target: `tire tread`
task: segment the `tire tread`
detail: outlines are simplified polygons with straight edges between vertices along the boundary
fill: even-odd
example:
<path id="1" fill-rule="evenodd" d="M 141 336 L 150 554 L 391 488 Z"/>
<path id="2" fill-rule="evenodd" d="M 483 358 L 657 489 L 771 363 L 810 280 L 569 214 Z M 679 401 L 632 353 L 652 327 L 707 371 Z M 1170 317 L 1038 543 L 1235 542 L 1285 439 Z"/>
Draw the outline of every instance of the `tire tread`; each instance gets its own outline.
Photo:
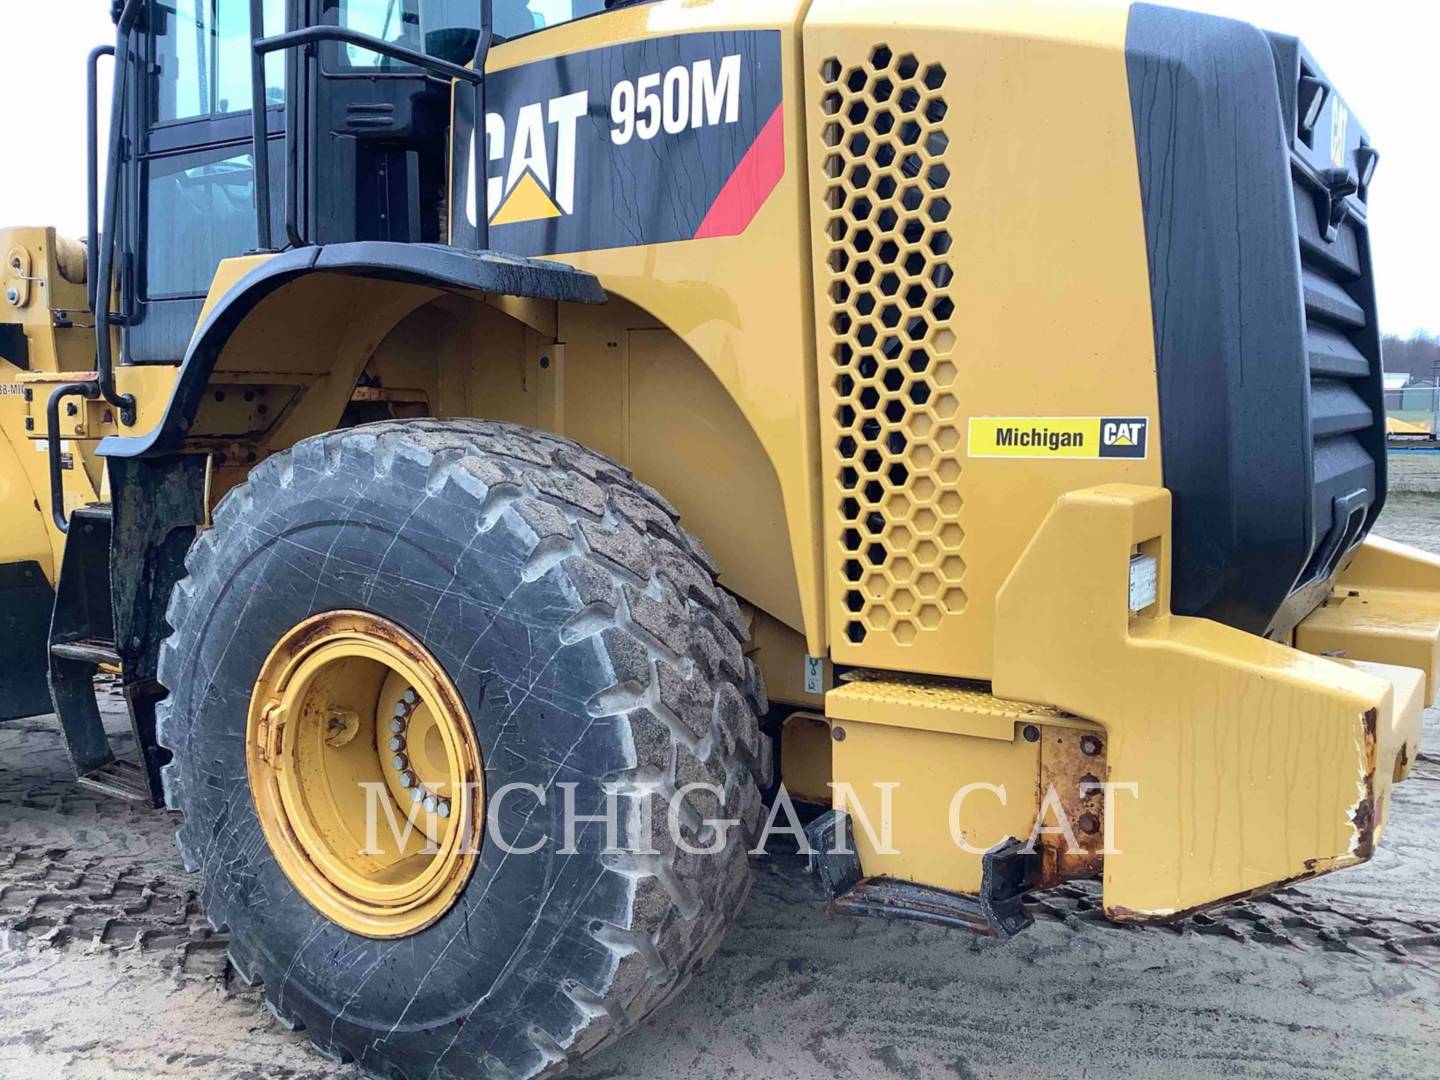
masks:
<path id="1" fill-rule="evenodd" d="M 683 529 L 673 505 L 615 461 L 561 437 L 505 423 L 475 420 L 388 421 L 312 437 L 257 467 L 215 510 L 215 529 L 201 534 L 186 558 L 187 575 L 171 596 L 167 618 L 173 631 L 162 646 L 158 674 L 165 686 L 177 686 L 196 636 L 195 616 L 228 534 L 270 490 L 292 486 L 298 465 L 334 474 L 350 454 L 371 459 L 377 477 L 388 475 L 399 454 L 428 466 L 428 494 L 477 501 L 482 531 L 509 514 L 535 537 L 524 577 L 563 574 L 576 607 L 562 634 L 598 640 L 614 671 L 614 682 L 590 699 L 592 716 L 624 715 L 634 745 L 636 765 L 610 778 L 628 804 L 631 824 L 690 782 L 714 783 L 724 795 L 692 791 L 679 815 L 683 830 L 704 833 L 703 819 L 721 817 L 741 820 L 717 856 L 687 856 L 652 818 L 649 836 L 658 854 L 608 856 L 606 866 L 634 883 L 629 925 L 591 924 L 589 934 L 615 957 L 608 986 L 563 985 L 555 988 L 573 1003 L 579 1023 L 564 1034 L 532 1024 L 528 1031 L 536 1056 L 527 1063 L 494 1063 L 517 1077 L 545 1076 L 597 1051 L 673 997 L 711 955 L 742 905 L 749 887 L 748 848 L 759 826 L 760 802 L 756 784 L 770 773 L 770 745 L 757 723 L 768 705 L 757 667 L 743 654 L 749 637 L 738 604 L 718 583 L 718 568 L 698 540 Z M 159 709 L 159 741 L 176 755 L 166 770 L 167 803 L 172 810 L 185 810 L 184 769 L 188 732 L 171 699 Z M 327 1053 L 353 1053 L 368 1072 L 402 1076 L 393 1062 L 366 1061 L 365 1048 L 325 1045 Z M 177 837 L 188 866 L 205 864 L 197 840 L 183 824 Z M 261 977 L 237 942 L 231 956 L 247 979 Z M 270 1008 L 283 1023 L 297 1022 L 271 1000 Z M 226 924 L 226 912 L 211 910 L 212 920 Z"/>

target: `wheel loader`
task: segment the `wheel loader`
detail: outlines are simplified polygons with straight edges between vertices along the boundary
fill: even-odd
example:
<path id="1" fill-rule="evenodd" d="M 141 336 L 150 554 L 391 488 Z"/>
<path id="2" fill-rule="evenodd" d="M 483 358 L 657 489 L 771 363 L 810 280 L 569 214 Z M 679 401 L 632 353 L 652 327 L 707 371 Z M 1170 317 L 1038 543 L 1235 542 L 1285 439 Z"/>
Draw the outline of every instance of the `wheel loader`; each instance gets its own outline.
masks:
<path id="1" fill-rule="evenodd" d="M 374 1076 L 547 1076 L 607 1045 L 673 997 L 713 953 L 746 898 L 751 852 L 777 829 L 807 854 L 834 912 L 927 921 L 1006 938 L 1026 926 L 1025 896 L 1077 879 L 1098 878 L 1110 920 L 1160 923 L 1369 859 L 1412 762 L 1440 663 L 1440 560 L 1370 534 L 1387 493 L 1382 371 L 1367 215 L 1378 154 L 1347 100 L 1297 38 L 1149 4 L 1093 7 L 1039 0 L 115 0 L 116 39 L 89 57 L 89 233 L 78 241 L 44 228 L 0 229 L 0 623 L 0 718 L 56 713 L 82 786 L 177 812 L 179 850 L 242 978 L 262 984 L 274 1015 Z M 134 731 L 117 758 L 96 703 L 96 672 L 117 670 Z M 101 76 L 113 79 L 107 136 L 95 108 Z"/>

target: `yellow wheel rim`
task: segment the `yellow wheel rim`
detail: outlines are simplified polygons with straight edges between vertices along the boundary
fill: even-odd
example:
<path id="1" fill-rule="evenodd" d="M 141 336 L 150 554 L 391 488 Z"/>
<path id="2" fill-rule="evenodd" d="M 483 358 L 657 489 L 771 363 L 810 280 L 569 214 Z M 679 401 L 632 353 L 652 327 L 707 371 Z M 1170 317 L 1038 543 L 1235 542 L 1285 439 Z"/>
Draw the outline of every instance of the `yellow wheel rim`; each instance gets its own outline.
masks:
<path id="1" fill-rule="evenodd" d="M 286 876 L 312 906 L 344 929 L 376 939 L 413 934 L 437 920 L 455 903 L 473 872 L 483 833 L 484 799 L 482 757 L 462 698 L 434 658 L 407 631 L 384 619 L 360 611 L 334 611 L 309 618 L 285 634 L 268 657 L 255 684 L 247 722 L 247 766 L 252 795 L 267 842 Z"/>

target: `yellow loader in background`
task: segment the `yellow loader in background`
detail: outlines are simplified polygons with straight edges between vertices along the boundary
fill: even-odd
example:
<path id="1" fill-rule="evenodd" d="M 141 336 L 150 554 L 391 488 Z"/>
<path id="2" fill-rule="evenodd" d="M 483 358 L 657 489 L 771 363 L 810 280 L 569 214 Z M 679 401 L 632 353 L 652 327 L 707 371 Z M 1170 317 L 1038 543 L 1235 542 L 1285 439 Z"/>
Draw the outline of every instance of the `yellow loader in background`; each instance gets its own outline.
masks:
<path id="1" fill-rule="evenodd" d="M 84 245 L 42 228 L 0 229 L 0 626 L 0 716 L 58 715 L 82 785 L 184 813 L 178 841 L 239 972 L 324 1051 L 382 1076 L 546 1076 L 606 1045 L 670 998 L 714 951 L 749 890 L 748 850 L 807 801 L 822 808 L 801 835 L 838 911 L 933 921 L 1006 937 L 1025 926 L 1024 893 L 1099 876 L 1110 919 L 1161 922 L 1369 858 L 1412 761 L 1440 662 L 1440 560 L 1368 535 L 1385 501 L 1385 426 L 1367 211 L 1378 154 L 1342 96 L 1297 39 L 1152 5 L 843 0 L 116 0 L 114 16 L 114 71 L 107 152 L 91 137 L 91 230 Z M 92 679 L 118 666 L 140 756 L 117 760 L 102 725 Z"/>

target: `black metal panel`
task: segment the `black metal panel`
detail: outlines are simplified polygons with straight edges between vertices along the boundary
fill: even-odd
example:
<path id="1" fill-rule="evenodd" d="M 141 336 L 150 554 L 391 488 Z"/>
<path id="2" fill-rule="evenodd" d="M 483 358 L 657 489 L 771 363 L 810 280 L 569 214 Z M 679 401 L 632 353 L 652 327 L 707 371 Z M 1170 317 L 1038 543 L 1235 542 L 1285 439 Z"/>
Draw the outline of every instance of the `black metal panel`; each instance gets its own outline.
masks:
<path id="1" fill-rule="evenodd" d="M 17 323 L 0 324 L 0 356 L 22 370 L 29 370 L 29 353 L 28 338 L 25 336 L 23 326 Z"/>
<path id="2" fill-rule="evenodd" d="M 1297 103 L 1286 109 L 1288 143 L 1305 306 L 1307 350 L 1311 358 L 1310 408 L 1313 440 L 1312 504 L 1315 523 L 1313 551 L 1296 587 L 1272 623 L 1272 632 L 1285 633 L 1328 594 L 1334 577 L 1383 509 L 1387 483 L 1383 372 L 1366 215 L 1369 189 L 1361 159 L 1374 154 L 1365 130 L 1311 56 L 1294 37 L 1270 35 L 1282 101 Z M 1326 88 L 1313 124 L 1307 127 L 1298 112 L 1302 80 Z"/>
<path id="3" fill-rule="evenodd" d="M 1313 58 L 1294 37 L 1271 36 L 1282 95 L 1299 97 L 1302 81 L 1326 87 L 1315 122 L 1307 129 L 1298 116 L 1290 129 L 1290 174 L 1295 192 L 1296 225 L 1305 285 L 1306 339 L 1312 357 L 1321 351 L 1342 351 L 1349 361 L 1342 372 L 1319 372 L 1312 363 L 1312 423 L 1315 440 L 1315 549 L 1296 592 L 1276 622 L 1286 630 L 1329 593 L 1329 578 L 1384 508 L 1386 485 L 1384 380 L 1367 223 L 1369 187 L 1363 161 L 1374 156 L 1368 135 Z M 1339 549 L 1329 541 L 1337 533 L 1346 536 Z M 1344 394 L 1344 419 L 1335 417 Z"/>
<path id="4" fill-rule="evenodd" d="M 1368 193 L 1355 174 L 1369 140 L 1333 92 L 1311 128 L 1300 118 L 1301 79 L 1324 78 L 1295 39 L 1265 35 L 1248 24 L 1143 4 L 1132 7 L 1127 52 L 1151 275 L 1165 479 L 1175 498 L 1174 610 L 1209 617 L 1250 631 L 1282 637 L 1316 605 L 1377 516 L 1384 499 L 1384 420 L 1382 380 L 1363 206 Z"/>
<path id="5" fill-rule="evenodd" d="M 325 272 L 488 294 L 579 303 L 603 303 L 607 297 L 594 275 L 553 261 L 528 259 L 485 251 L 468 251 L 437 245 L 378 242 L 359 242 L 298 249 L 282 253 L 264 262 L 232 288 L 196 332 L 176 382 L 165 418 L 152 432 L 140 437 L 110 436 L 100 442 L 99 453 L 112 457 L 132 457 L 175 450 L 184 438 L 185 426 L 194 417 L 212 370 L 231 333 L 262 299 L 306 273 Z"/>
<path id="6" fill-rule="evenodd" d="M 52 698 L 77 774 L 84 775 L 106 767 L 114 761 L 95 697 L 93 681 L 101 655 L 113 655 L 113 624 L 110 599 L 110 507 L 99 505 L 79 508 L 72 513 L 49 631 L 49 677 Z M 73 650 L 55 649 L 63 644 L 84 646 Z"/>
<path id="7" fill-rule="evenodd" d="M 49 623 L 54 594 L 39 563 L 32 561 L 0 565 L 0 639 L 6 643 L 0 655 L 0 721 L 50 713 L 52 707 L 46 675 L 48 665 L 47 650 Z"/>
<path id="8" fill-rule="evenodd" d="M 156 806 L 163 801 L 161 770 L 170 758 L 169 751 L 158 746 L 155 707 L 167 695 L 157 676 L 159 646 L 170 630 L 165 617 L 171 592 L 185 573 L 184 560 L 200 525 L 206 520 L 206 455 L 173 455 L 164 457 L 132 459 L 118 458 L 109 461 L 109 478 L 113 498 L 110 583 L 116 650 L 123 660 L 123 686 L 146 785 Z"/>
<path id="9" fill-rule="evenodd" d="M 130 522 L 131 542 L 112 546 L 114 519 L 110 505 L 100 504 L 80 508 L 72 513 L 48 636 L 50 693 L 80 784 L 108 795 L 160 806 L 162 756 L 155 746 L 154 703 L 162 693 L 152 678 L 146 680 L 142 656 L 146 638 L 134 633 L 117 644 L 115 610 L 133 610 L 136 601 L 154 600 L 157 586 L 167 594 L 174 579 L 162 573 L 126 571 L 136 561 L 147 571 L 163 559 L 184 557 L 173 543 L 136 549 L 164 533 L 165 499 L 152 497 L 164 487 L 156 484 L 146 508 L 155 519 L 144 523 Z M 101 664 L 122 664 L 126 696 L 142 766 L 116 759 L 109 742 L 93 683 Z M 122 571 L 112 586 L 112 567 Z M 112 592 L 123 601 L 112 607 Z"/>
<path id="10" fill-rule="evenodd" d="M 455 200 L 450 215 L 452 243 L 467 247 L 481 224 L 481 202 L 485 202 L 492 246 L 529 255 L 548 255 L 684 241 L 700 237 L 733 235 L 747 226 L 755 205 L 743 213 L 725 207 L 738 168 L 747 168 L 752 197 L 762 201 L 784 170 L 780 133 L 783 51 L 778 30 L 735 30 L 662 36 L 548 57 L 490 73 L 486 79 L 487 114 L 492 120 L 487 153 L 476 153 L 474 109 L 457 96 L 452 155 Z M 723 122 L 688 123 L 676 133 L 643 134 L 643 128 L 610 122 L 607 110 L 620 73 L 699 71 L 727 72 L 725 84 L 733 89 L 733 110 Z M 546 102 L 568 103 L 570 122 L 557 122 L 553 103 L 549 122 L 527 136 L 527 115 Z M 509 212 L 515 195 L 538 191 L 553 213 Z M 525 165 L 532 138 L 545 144 L 539 174 Z"/>
<path id="11" fill-rule="evenodd" d="M 1271 47 L 1265 36 L 1248 24 L 1138 3 L 1131 9 L 1127 53 L 1150 267 L 1159 385 L 1164 475 L 1175 500 L 1173 606 L 1178 613 L 1210 617 L 1252 632 L 1264 632 L 1299 576 L 1312 548 L 1311 451 L 1308 410 L 1309 368 L 1286 134 Z"/>
<path id="12" fill-rule="evenodd" d="M 113 502 L 110 560 L 110 591 L 116 647 L 124 661 L 126 685 L 155 679 L 160 643 L 169 631 L 163 620 L 172 588 L 184 575 L 184 557 L 206 517 L 206 455 L 174 455 L 141 459 L 114 458 L 107 462 Z"/>
<path id="13" fill-rule="evenodd" d="M 1037 856 L 1012 836 L 983 855 L 981 887 L 977 895 L 964 894 L 906 881 L 883 877 L 863 878 L 847 812 L 828 809 L 805 828 L 808 867 L 819 879 L 821 890 L 830 897 L 830 910 L 837 914 L 868 916 L 927 923 L 1007 940 L 1031 925 L 1032 919 L 1023 906 L 1028 871 L 1035 865 Z"/>
<path id="14" fill-rule="evenodd" d="M 251 117 L 249 111 L 154 125 L 145 135 L 145 153 L 160 154 L 222 144 L 248 145 L 252 132 Z M 285 111 L 272 105 L 267 111 L 267 127 L 271 138 L 285 134 Z"/>
<path id="15" fill-rule="evenodd" d="M 257 44 L 257 52 L 283 50 L 287 57 L 287 136 L 284 167 L 273 161 L 268 170 L 285 181 L 285 239 L 293 246 L 369 240 L 437 242 L 446 238 L 448 126 L 450 122 L 451 78 L 474 79 L 473 73 L 459 66 L 361 35 L 340 25 L 339 0 L 290 0 L 286 34 L 273 34 Z M 412 63 L 399 62 L 362 70 L 339 63 L 339 37 L 353 44 L 368 41 L 367 48 L 392 58 L 410 56 Z M 277 230 L 270 246 L 282 247 Z"/>

